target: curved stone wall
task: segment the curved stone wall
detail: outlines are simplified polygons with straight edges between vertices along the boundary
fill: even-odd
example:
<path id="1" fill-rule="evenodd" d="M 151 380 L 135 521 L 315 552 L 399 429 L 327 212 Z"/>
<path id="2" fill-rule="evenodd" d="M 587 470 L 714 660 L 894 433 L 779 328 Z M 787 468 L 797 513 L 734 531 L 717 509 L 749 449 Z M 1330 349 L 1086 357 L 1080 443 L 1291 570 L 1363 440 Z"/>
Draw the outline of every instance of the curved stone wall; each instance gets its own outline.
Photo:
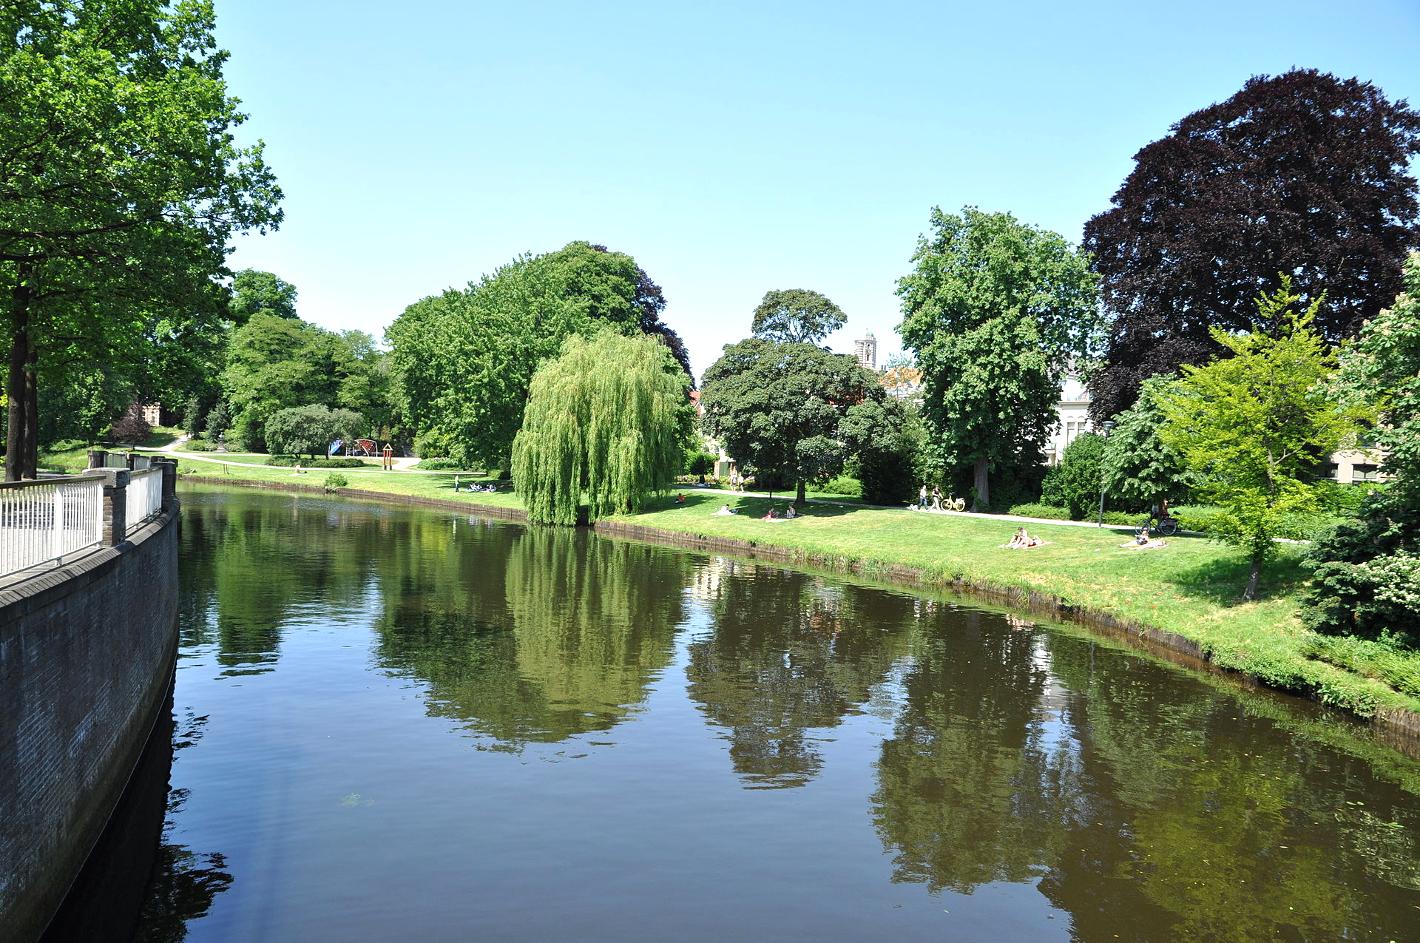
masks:
<path id="1" fill-rule="evenodd" d="M 144 749 L 168 690 L 176 654 L 178 591 L 176 506 L 172 505 L 116 547 L 103 548 L 75 562 L 0 591 L 0 940 L 33 941 L 44 931 L 104 829 Z"/>

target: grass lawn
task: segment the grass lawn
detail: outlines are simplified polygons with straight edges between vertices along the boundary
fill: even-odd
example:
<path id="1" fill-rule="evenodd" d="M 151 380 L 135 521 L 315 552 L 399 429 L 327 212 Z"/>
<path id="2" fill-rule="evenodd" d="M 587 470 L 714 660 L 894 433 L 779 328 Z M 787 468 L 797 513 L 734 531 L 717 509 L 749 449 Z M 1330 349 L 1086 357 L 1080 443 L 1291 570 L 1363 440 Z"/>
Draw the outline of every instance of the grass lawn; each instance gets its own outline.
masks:
<path id="1" fill-rule="evenodd" d="M 815 504 L 798 520 L 772 523 L 760 519 L 770 506 L 783 507 L 788 497 L 754 498 L 716 490 L 684 488 L 685 504 L 664 496 L 644 510 L 615 520 L 677 533 L 738 539 L 788 549 L 837 567 L 860 562 L 867 576 L 877 567 L 906 566 L 921 570 L 930 582 L 965 582 L 1044 593 L 1085 608 L 1105 612 L 1194 640 L 1216 664 L 1249 674 L 1275 686 L 1307 694 L 1365 716 L 1396 707 L 1420 711 L 1420 652 L 1357 639 L 1334 639 L 1308 631 L 1298 619 L 1299 596 L 1306 574 L 1297 545 L 1279 545 L 1277 558 L 1265 571 L 1258 602 L 1238 601 L 1247 576 L 1245 561 L 1231 549 L 1202 537 L 1171 537 L 1166 548 L 1140 551 L 1121 546 L 1129 535 L 1115 530 L 1045 524 L 1029 526 L 1046 543 L 1029 551 L 1002 548 L 1018 525 L 1010 521 L 870 507 Z M 328 474 L 340 474 L 354 490 L 442 499 L 469 505 L 522 508 L 516 494 L 453 492 L 454 474 L 412 474 L 371 469 L 311 469 L 299 476 L 290 469 L 256 465 L 241 467 L 182 459 L 178 470 L 188 480 L 257 480 L 320 485 Z M 734 517 L 712 514 L 724 502 L 742 511 Z M 462 481 L 486 480 L 457 472 Z"/>

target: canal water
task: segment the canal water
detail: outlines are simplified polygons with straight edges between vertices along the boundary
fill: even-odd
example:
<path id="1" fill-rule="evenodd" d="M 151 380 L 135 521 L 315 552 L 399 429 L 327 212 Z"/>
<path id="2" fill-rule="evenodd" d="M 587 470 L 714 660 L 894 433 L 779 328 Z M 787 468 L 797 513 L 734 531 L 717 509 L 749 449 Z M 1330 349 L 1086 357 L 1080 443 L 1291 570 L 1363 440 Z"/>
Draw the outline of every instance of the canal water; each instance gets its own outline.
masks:
<path id="1" fill-rule="evenodd" d="M 135 938 L 142 941 L 787 940 L 1117 941 L 1414 940 L 1420 932 L 1420 765 L 1368 742 L 1351 723 L 1194 675 L 1081 633 L 970 605 L 756 564 L 564 531 L 537 531 L 462 515 L 288 495 L 192 490 L 183 494 L 181 635 L 170 738 L 162 737 L 166 817 L 143 855 L 112 851 L 100 870 L 152 867 Z"/>

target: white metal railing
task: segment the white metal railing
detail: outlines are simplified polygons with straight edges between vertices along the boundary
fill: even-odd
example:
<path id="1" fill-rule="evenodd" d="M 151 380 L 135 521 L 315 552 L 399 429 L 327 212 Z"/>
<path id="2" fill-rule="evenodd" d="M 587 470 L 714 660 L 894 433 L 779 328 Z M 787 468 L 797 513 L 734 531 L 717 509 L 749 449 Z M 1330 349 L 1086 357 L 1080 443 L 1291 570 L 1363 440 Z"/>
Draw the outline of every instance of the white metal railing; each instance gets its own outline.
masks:
<path id="1" fill-rule="evenodd" d="M 125 520 L 127 533 L 131 533 L 161 509 L 163 478 L 161 468 L 132 472 L 126 490 Z"/>
<path id="2" fill-rule="evenodd" d="M 80 478 L 47 479 L 0 484 L 0 577 L 31 567 L 62 560 L 66 556 L 87 550 L 102 541 L 104 504 L 102 478 Z M 161 472 L 157 476 L 161 502 Z"/>

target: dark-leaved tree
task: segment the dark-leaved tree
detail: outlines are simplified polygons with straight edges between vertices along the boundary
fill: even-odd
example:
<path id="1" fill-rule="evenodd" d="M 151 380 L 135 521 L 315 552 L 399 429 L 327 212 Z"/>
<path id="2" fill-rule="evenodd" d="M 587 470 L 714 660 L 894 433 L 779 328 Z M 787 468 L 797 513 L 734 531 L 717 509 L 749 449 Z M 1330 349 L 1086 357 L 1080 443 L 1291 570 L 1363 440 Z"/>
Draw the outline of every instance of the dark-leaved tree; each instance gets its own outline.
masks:
<path id="1" fill-rule="evenodd" d="M 1097 421 L 1130 407 L 1144 378 L 1202 363 L 1223 351 L 1208 332 L 1215 327 L 1232 333 L 1278 327 L 1257 323 L 1254 299 L 1286 272 L 1306 306 L 1325 288 L 1328 300 L 1314 327 L 1329 342 L 1352 334 L 1397 294 L 1405 252 L 1420 243 L 1416 179 L 1408 173 L 1410 160 L 1420 152 L 1420 116 L 1403 101 L 1391 102 L 1371 83 L 1299 68 L 1274 77 L 1254 76 L 1235 96 L 1182 118 L 1167 136 L 1146 146 L 1135 155 L 1136 166 L 1112 198 L 1113 207 L 1086 223 L 1083 246 L 1094 255 L 1105 306 L 1114 318 L 1104 367 L 1091 378 L 1092 410 Z"/>

